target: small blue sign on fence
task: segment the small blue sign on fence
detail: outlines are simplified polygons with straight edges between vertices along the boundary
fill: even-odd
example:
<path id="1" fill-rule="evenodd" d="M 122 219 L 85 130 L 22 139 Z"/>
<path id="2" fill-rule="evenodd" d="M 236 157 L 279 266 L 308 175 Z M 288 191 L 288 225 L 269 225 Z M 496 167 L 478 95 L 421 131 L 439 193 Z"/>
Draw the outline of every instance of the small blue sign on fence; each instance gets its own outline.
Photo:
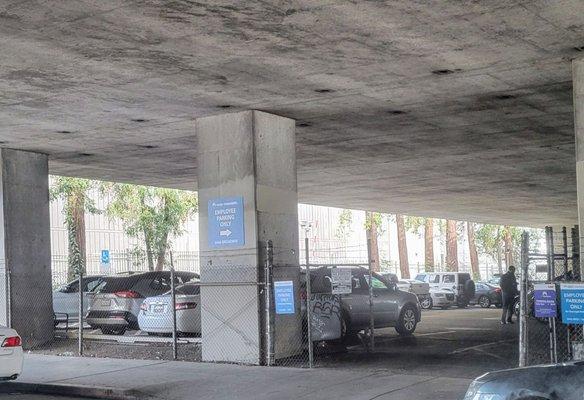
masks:
<path id="1" fill-rule="evenodd" d="M 215 248 L 222 247 L 233 247 L 245 245 L 244 214 L 243 197 L 229 197 L 210 199 L 208 202 L 208 241 L 209 247 Z"/>
<path id="2" fill-rule="evenodd" d="M 555 284 L 534 284 L 534 305 L 535 317 L 540 318 L 555 318 L 557 315 L 556 290 Z"/>
<path id="3" fill-rule="evenodd" d="M 276 314 L 295 314 L 294 295 L 294 289 L 292 281 L 274 281 L 274 290 L 275 308 Z"/>
<path id="4" fill-rule="evenodd" d="M 560 288 L 561 300 L 561 306 L 562 322 L 565 324 L 577 324 L 584 325 L 584 284 L 561 284 Z"/>
<path id="5" fill-rule="evenodd" d="M 101 264 L 109 265 L 110 263 L 110 251 L 108 250 L 102 250 L 101 253 Z"/>

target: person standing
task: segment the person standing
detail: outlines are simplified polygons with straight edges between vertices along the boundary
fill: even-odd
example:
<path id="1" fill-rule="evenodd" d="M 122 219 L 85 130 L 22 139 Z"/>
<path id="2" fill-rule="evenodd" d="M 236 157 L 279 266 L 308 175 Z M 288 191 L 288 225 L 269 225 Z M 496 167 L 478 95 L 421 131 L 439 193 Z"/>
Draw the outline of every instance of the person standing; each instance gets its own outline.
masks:
<path id="1" fill-rule="evenodd" d="M 514 311 L 515 298 L 518 293 L 516 277 L 515 276 L 515 266 L 510 266 L 507 273 L 503 274 L 500 279 L 500 286 L 502 293 L 502 311 L 501 324 L 513 324 L 512 318 Z"/>

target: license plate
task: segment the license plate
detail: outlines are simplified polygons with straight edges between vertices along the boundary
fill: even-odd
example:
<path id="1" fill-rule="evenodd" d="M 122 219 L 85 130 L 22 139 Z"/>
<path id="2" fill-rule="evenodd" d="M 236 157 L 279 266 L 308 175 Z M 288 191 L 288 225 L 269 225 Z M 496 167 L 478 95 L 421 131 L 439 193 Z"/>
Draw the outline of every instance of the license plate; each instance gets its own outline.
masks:
<path id="1" fill-rule="evenodd" d="M 101 307 L 102 306 L 108 307 L 111 306 L 111 300 L 101 300 L 100 303 Z"/>
<path id="2" fill-rule="evenodd" d="M 163 313 L 165 310 L 165 306 L 163 305 L 155 305 L 151 307 L 151 311 L 154 313 Z"/>

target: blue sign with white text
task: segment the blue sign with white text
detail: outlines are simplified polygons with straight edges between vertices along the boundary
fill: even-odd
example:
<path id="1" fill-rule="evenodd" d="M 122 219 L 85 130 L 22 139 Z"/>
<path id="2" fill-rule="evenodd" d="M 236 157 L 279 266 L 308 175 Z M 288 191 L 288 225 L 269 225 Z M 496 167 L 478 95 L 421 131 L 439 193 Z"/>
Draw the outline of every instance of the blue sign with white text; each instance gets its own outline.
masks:
<path id="1" fill-rule="evenodd" d="M 557 315 L 556 290 L 555 284 L 534 284 L 534 305 L 535 317 L 540 318 L 555 318 Z"/>
<path id="2" fill-rule="evenodd" d="M 209 247 L 229 247 L 242 246 L 245 244 L 244 221 L 244 214 L 243 197 L 230 197 L 211 199 L 208 202 L 208 239 Z"/>
<path id="3" fill-rule="evenodd" d="M 562 322 L 565 324 L 584 324 L 584 284 L 561 284 L 561 304 Z"/>
<path id="4" fill-rule="evenodd" d="M 295 314 L 294 298 L 293 281 L 274 281 L 274 292 L 275 306 L 276 314 Z"/>

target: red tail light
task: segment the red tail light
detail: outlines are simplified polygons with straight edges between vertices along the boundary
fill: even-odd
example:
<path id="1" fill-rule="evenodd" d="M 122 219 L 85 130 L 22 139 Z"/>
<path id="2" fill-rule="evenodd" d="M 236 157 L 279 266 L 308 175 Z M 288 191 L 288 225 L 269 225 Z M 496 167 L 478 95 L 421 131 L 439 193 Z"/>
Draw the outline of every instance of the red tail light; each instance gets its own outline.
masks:
<path id="1" fill-rule="evenodd" d="M 197 307 L 197 303 L 191 302 L 183 302 L 179 303 L 176 303 L 175 305 L 175 309 L 177 310 L 181 310 L 194 309 Z"/>
<path id="2" fill-rule="evenodd" d="M 115 296 L 122 298 L 135 298 L 133 299 L 141 298 L 142 296 L 136 292 L 131 290 L 127 290 L 129 291 L 119 291 L 115 293 L 114 292 Z"/>
<path id="3" fill-rule="evenodd" d="M 22 342 L 21 343 L 21 338 L 17 336 L 13 337 L 11 337 L 5 338 L 3 342 L 2 343 L 1 347 L 5 348 L 12 347 L 17 347 L 21 346 Z"/>

